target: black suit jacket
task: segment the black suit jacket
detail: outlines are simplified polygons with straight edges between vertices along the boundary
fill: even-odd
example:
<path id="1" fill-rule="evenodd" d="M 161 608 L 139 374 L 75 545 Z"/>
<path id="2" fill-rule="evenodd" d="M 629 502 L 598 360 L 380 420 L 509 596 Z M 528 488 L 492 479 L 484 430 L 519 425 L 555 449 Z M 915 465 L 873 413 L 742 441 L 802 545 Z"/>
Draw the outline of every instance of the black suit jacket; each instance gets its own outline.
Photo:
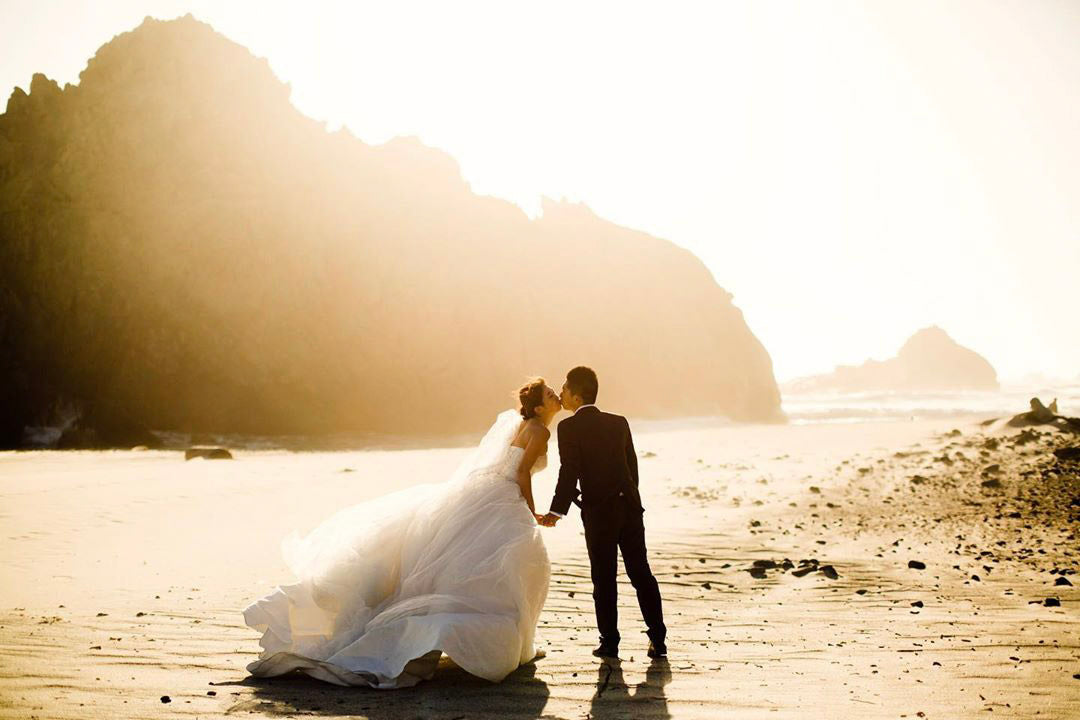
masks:
<path id="1" fill-rule="evenodd" d="M 565 515 L 578 493 L 577 486 L 579 482 L 583 521 L 592 510 L 617 500 L 620 493 L 643 512 L 638 487 L 639 481 L 637 459 L 629 426 L 625 417 L 603 412 L 594 406 L 582 407 L 572 416 L 561 421 L 557 427 L 558 442 L 561 464 L 551 511 Z"/>

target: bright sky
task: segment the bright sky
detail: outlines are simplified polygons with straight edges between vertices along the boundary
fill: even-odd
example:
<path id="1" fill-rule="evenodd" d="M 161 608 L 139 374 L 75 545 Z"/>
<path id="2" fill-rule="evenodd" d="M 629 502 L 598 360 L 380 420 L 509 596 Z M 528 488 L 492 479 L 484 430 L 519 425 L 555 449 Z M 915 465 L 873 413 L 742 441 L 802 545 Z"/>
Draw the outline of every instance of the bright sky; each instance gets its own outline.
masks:
<path id="1" fill-rule="evenodd" d="M 190 12 L 269 61 L 302 112 L 376 144 L 396 135 L 412 135 L 455 156 L 476 192 L 509 198 L 535 216 L 542 195 L 585 202 L 607 219 L 664 237 L 697 253 L 730 292 L 771 354 L 780 380 L 892 355 L 915 329 L 934 323 L 987 357 L 1006 380 L 1036 371 L 1076 379 L 1080 373 L 1080 47 L 1080 2 L 1036 0 L 916 0 L 837 2 L 475 3 L 196 1 L 0 2 L 0 93 L 27 86 L 33 71 L 72 83 L 99 46 L 149 15 L 166 19 Z"/>

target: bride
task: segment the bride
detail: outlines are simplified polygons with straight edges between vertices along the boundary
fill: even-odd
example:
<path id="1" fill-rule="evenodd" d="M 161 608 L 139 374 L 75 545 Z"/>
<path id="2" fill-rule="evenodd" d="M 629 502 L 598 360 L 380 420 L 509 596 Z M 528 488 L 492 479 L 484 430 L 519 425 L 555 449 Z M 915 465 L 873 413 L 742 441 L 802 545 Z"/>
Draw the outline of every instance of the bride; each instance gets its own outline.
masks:
<path id="1" fill-rule="evenodd" d="M 261 633 L 262 654 L 246 667 L 253 676 L 276 676 L 295 670 L 334 684 L 394 688 L 407 687 L 432 677 L 442 652 L 471 674 L 496 682 L 535 657 L 534 630 L 548 591 L 550 564 L 536 519 L 530 475 L 545 466 L 550 421 L 561 408 L 558 395 L 539 378 L 519 389 L 520 410 L 502 412 L 474 451 L 447 482 L 417 486 L 341 509 L 301 539 L 295 531 L 282 541 L 283 559 L 299 581 L 280 587 L 243 609 L 244 623 Z"/>

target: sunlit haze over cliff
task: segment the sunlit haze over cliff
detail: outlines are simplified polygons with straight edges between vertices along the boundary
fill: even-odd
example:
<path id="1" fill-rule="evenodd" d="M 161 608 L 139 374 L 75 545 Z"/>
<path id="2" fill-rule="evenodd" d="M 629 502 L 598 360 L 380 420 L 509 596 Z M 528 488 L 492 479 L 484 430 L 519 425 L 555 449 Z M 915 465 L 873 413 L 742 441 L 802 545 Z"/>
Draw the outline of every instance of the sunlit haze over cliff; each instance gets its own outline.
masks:
<path id="1" fill-rule="evenodd" d="M 165 19 L 190 13 L 267 61 L 292 90 L 292 102 L 305 114 L 374 144 L 409 134 L 454 156 L 474 191 L 510 199 L 535 217 L 542 196 L 583 202 L 604 218 L 672 241 L 699 256 L 745 314 L 749 326 L 769 351 L 780 381 L 893 354 L 916 329 L 935 324 L 988 359 L 1004 380 L 1035 372 L 1074 379 L 1080 372 L 1080 346 L 1075 327 L 1076 280 L 1080 254 L 1080 4 L 1063 2 L 657 3 L 648 7 L 618 3 L 386 3 L 140 2 L 118 0 L 101 4 L 75 2 L 1 3 L 0 86 L 5 98 L 39 71 L 63 84 L 74 83 L 96 49 L 149 15 Z M 559 268 L 558 272 L 605 273 L 605 267 Z"/>

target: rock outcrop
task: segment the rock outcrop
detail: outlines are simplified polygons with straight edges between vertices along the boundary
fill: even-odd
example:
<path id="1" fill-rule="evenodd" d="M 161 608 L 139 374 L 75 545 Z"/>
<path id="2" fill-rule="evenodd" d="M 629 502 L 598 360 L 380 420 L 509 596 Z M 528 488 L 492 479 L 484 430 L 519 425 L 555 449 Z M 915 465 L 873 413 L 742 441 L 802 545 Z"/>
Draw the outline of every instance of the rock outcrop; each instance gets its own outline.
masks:
<path id="1" fill-rule="evenodd" d="M 528 374 L 546 373 L 557 386 L 572 365 L 591 364 L 600 374 L 602 404 L 636 416 L 723 415 L 754 422 L 782 419 L 770 358 L 724 290 L 694 255 L 666 241 L 603 220 L 582 205 L 545 201 L 542 218 L 531 220 L 513 203 L 473 194 L 452 157 L 408 137 L 373 146 L 303 116 L 289 103 L 289 90 L 259 58 L 189 16 L 173 21 L 148 20 L 99 49 L 73 87 L 35 75 L 28 94 L 16 89 L 0 119 L 0 386 L 0 445 L 10 445 L 25 425 L 47 425 L 50 408 L 65 403 L 108 426 L 114 417 L 143 427 L 188 432 L 314 433 L 333 432 L 450 433 L 483 429 Z"/>
<path id="2" fill-rule="evenodd" d="M 869 360 L 861 366 L 838 366 L 833 373 L 799 379 L 785 385 L 785 392 L 819 392 L 917 391 L 964 390 L 996 390 L 998 386 L 996 372 L 987 360 L 974 351 L 959 345 L 941 328 L 933 326 L 917 331 L 901 348 L 896 357 L 885 361 Z"/>

